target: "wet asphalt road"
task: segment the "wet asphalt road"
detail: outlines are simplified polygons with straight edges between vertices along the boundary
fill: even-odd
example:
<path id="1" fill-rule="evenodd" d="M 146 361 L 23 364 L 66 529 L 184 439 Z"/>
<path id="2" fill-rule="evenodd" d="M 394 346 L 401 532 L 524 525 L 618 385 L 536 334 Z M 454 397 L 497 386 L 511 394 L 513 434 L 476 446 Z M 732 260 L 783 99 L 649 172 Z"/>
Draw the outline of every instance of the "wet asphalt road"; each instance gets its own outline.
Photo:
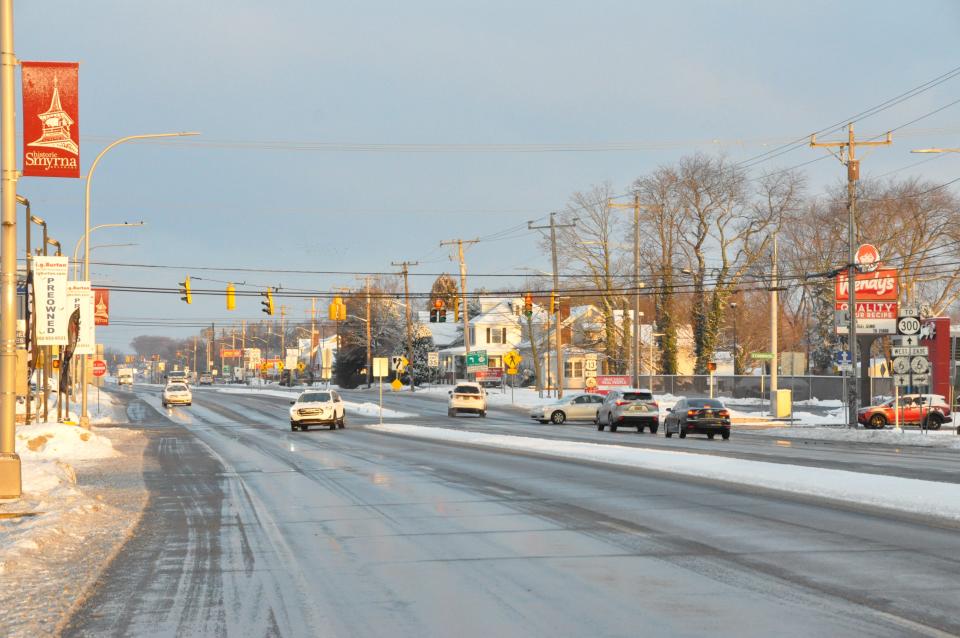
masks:
<path id="1" fill-rule="evenodd" d="M 95 591 L 73 617 L 64 635 L 387 636 L 859 636 L 960 635 L 960 536 L 955 528 L 732 487 L 598 465 L 406 439 L 363 429 L 373 419 L 349 417 L 347 430 L 290 432 L 284 398 L 197 391 L 193 407 L 162 410 L 156 389 L 138 390 L 127 412 L 150 437 L 147 483 L 152 496 L 136 533 L 102 577 Z M 957 454 L 885 450 L 847 450 L 850 446 L 783 446 L 744 435 L 728 442 L 685 440 L 688 451 L 774 458 L 832 467 L 848 455 L 850 468 L 898 468 L 929 477 L 945 473 Z M 394 407 L 423 415 L 406 422 L 591 439 L 603 434 L 584 426 L 549 427 L 523 421 L 507 410 L 492 410 L 489 418 L 447 420 L 442 402 L 391 397 Z M 676 445 L 678 440 L 620 431 L 603 439 L 621 444 Z"/>

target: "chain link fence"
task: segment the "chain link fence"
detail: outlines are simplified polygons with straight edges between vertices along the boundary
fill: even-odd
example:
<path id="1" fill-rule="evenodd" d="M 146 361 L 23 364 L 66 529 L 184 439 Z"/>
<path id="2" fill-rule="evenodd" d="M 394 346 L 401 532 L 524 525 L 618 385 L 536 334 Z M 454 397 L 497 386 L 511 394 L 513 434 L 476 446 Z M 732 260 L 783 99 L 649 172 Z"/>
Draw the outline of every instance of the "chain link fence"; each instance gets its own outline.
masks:
<path id="1" fill-rule="evenodd" d="M 848 382 L 847 378 L 840 376 L 832 376 L 804 375 L 805 376 L 778 376 L 778 389 L 791 389 L 794 401 L 817 400 L 844 400 Z M 769 397 L 770 383 L 770 376 L 736 375 L 714 375 L 715 390 L 713 396 L 738 399 L 750 398 L 765 399 Z M 656 375 L 652 377 L 642 376 L 641 386 L 650 386 L 653 392 L 659 394 L 669 393 L 675 395 L 710 395 L 709 375 Z M 871 397 L 893 396 L 892 378 L 871 378 Z"/>

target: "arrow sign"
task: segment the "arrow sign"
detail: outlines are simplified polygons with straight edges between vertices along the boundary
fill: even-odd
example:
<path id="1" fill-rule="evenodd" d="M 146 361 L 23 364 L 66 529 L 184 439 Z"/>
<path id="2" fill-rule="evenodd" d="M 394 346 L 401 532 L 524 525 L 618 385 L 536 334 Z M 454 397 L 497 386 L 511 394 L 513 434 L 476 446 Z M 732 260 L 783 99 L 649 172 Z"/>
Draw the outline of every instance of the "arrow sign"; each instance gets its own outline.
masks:
<path id="1" fill-rule="evenodd" d="M 899 337 L 899 345 L 907 347 L 919 346 L 919 337 L 916 335 L 904 335 Z"/>

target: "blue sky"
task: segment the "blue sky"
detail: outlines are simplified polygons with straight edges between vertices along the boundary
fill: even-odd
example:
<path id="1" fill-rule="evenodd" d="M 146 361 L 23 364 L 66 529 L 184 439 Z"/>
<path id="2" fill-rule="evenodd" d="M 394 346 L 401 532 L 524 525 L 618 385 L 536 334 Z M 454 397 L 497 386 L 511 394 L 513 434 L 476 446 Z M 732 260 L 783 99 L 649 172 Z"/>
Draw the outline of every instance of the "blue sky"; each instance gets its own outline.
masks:
<path id="1" fill-rule="evenodd" d="M 637 176 L 694 151 L 722 152 L 741 160 L 860 112 L 958 66 L 959 3 L 952 0 L 910 2 L 603 2 L 460 2 L 173 1 L 146 3 L 129 0 L 31 3 L 19 0 L 15 8 L 16 54 L 23 60 L 80 60 L 81 156 L 83 171 L 108 141 L 129 134 L 186 130 L 203 132 L 196 142 L 126 144 L 105 156 L 92 183 L 93 224 L 145 219 L 145 228 L 97 231 L 90 244 L 138 243 L 94 249 L 92 260 L 182 266 L 171 270 L 93 266 L 94 282 L 174 287 L 195 266 L 386 272 L 392 260 L 420 260 L 419 272 L 457 271 L 440 240 L 490 235 L 559 210 L 572 192 L 606 180 L 621 189 Z M 925 157 L 909 154 L 911 147 L 960 146 L 959 105 L 916 123 L 895 136 L 895 145 L 863 154 L 863 175 L 921 175 L 939 183 L 960 175 L 960 155 L 944 156 L 907 169 Z M 189 307 L 173 296 L 114 293 L 112 316 L 232 321 L 263 318 L 255 298 L 240 299 L 237 312 L 227 313 L 221 299 L 199 298 Z M 24 178 L 18 187 L 65 245 L 72 247 L 82 230 L 83 180 Z M 609 152 L 372 152 L 315 149 L 317 144 L 600 144 L 642 142 L 643 149 Z M 523 267 L 549 269 L 549 257 L 538 252 L 536 234 L 515 232 L 506 240 L 480 244 L 467 253 L 471 273 L 512 273 Z M 959 78 L 856 124 L 859 134 L 879 134 L 960 98 Z M 196 276 L 313 289 L 358 285 L 353 276 L 192 273 Z M 98 340 L 121 349 L 140 333 L 186 336 L 195 329 L 109 327 L 98 329 Z M 834 159 L 806 167 L 814 189 L 839 180 L 845 172 Z M 822 150 L 800 149 L 761 166 L 772 170 L 814 159 Z M 303 318 L 310 301 L 293 302 L 290 315 Z M 427 291 L 433 277 L 414 277 L 414 291 Z M 506 281 L 471 277 L 471 285 L 504 285 Z"/>

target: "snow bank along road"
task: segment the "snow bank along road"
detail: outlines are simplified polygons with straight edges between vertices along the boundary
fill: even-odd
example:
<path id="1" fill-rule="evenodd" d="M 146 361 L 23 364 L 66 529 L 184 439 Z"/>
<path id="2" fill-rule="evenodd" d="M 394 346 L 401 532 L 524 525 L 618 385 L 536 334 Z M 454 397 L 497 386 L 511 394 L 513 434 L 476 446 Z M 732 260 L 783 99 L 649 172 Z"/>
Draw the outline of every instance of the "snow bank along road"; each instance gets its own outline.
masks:
<path id="1" fill-rule="evenodd" d="M 853 510 L 808 499 L 776 497 L 729 485 L 649 474 L 639 470 L 391 436 L 361 427 L 373 419 L 353 417 L 344 431 L 290 432 L 284 398 L 196 392 L 194 407 L 160 410 L 156 389 L 133 396 L 129 412 L 150 438 L 149 452 L 159 467 L 144 477 L 152 495 L 136 533 L 65 628 L 65 635 L 504 636 L 582 635 L 841 636 L 947 635 L 960 633 L 960 537 L 954 527 Z M 409 421 L 428 425 L 428 414 Z"/>

